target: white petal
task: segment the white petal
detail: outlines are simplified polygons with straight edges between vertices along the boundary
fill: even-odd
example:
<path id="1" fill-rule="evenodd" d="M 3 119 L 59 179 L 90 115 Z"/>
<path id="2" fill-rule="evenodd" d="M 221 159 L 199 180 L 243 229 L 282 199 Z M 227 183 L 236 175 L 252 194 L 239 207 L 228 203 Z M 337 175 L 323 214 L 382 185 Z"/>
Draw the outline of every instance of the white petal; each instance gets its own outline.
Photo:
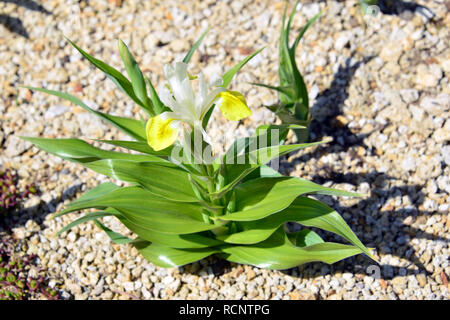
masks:
<path id="1" fill-rule="evenodd" d="M 162 86 L 160 90 L 160 97 L 161 101 L 173 111 L 178 111 L 178 105 L 174 99 L 173 98 L 171 91 L 165 86 Z"/>
<path id="2" fill-rule="evenodd" d="M 173 77 L 174 73 L 174 69 L 172 65 L 168 64 L 166 64 L 165 66 L 164 64 L 163 73 L 165 78 L 168 79 L 172 77 Z"/>
<path id="3" fill-rule="evenodd" d="M 176 120 L 175 120 L 171 122 L 170 127 L 174 129 L 178 129 L 180 127 L 181 123 L 180 121 Z"/>
<path id="4" fill-rule="evenodd" d="M 223 84 L 223 78 L 217 75 L 213 75 L 210 81 L 210 86 L 222 86 Z"/>
<path id="5" fill-rule="evenodd" d="M 175 75 L 181 82 L 184 78 L 188 77 L 187 70 L 187 64 L 182 62 L 176 62 L 175 67 Z"/>
<path id="6" fill-rule="evenodd" d="M 199 84 L 198 93 L 195 99 L 196 112 L 199 117 L 200 117 L 203 112 L 203 106 L 206 100 L 207 95 L 209 88 L 208 84 L 206 82 L 202 73 L 198 74 Z"/>
<path id="7" fill-rule="evenodd" d="M 202 110 L 202 114 L 201 118 L 203 118 L 206 113 L 209 109 L 213 103 L 215 99 L 220 92 L 226 91 L 227 90 L 222 87 L 218 87 L 210 92 L 207 96 L 204 102 Z"/>
<path id="8" fill-rule="evenodd" d="M 173 112 L 166 112 L 168 111 L 164 112 L 159 115 L 162 120 L 173 119 L 174 119 L 174 117 L 175 113 Z"/>

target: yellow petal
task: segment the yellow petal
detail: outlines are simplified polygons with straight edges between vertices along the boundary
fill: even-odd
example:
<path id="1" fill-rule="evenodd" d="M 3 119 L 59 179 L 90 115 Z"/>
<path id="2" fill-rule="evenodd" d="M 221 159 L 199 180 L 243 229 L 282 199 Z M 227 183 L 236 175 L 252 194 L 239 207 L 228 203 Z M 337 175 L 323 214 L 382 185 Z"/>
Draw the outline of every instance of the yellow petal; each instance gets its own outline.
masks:
<path id="1" fill-rule="evenodd" d="M 217 98 L 219 99 L 218 106 L 221 111 L 227 120 L 237 121 L 243 118 L 247 117 L 251 115 L 251 111 L 247 105 L 245 99 L 242 94 L 236 91 L 225 91 L 218 94 Z"/>
<path id="2" fill-rule="evenodd" d="M 176 140 L 178 136 L 178 128 L 172 128 L 171 125 L 173 119 L 163 119 L 158 115 L 151 118 L 147 121 L 146 128 L 147 141 L 150 146 L 156 151 L 162 150 L 172 145 Z"/>

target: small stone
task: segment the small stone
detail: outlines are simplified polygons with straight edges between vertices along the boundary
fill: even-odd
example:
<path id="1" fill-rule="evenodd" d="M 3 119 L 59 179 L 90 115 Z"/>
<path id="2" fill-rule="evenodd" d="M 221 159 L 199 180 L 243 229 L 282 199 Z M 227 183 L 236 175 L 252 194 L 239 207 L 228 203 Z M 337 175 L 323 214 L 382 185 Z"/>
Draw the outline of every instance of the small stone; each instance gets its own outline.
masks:
<path id="1" fill-rule="evenodd" d="M 127 292 L 133 292 L 134 290 L 134 283 L 132 282 L 126 282 L 122 283 L 122 284 L 124 288 Z"/>
<path id="2" fill-rule="evenodd" d="M 442 128 L 436 129 L 432 136 L 432 138 L 438 143 L 442 143 L 450 140 L 450 120 L 447 120 Z"/>
<path id="3" fill-rule="evenodd" d="M 395 287 L 393 288 L 401 288 L 401 289 L 405 287 L 406 285 L 406 279 L 405 277 L 397 276 L 399 277 L 395 277 L 392 281 L 392 285 Z"/>
<path id="4" fill-rule="evenodd" d="M 418 100 L 419 98 L 419 91 L 415 89 L 404 89 L 400 90 L 401 99 L 406 103 L 412 103 Z"/>
<path id="5" fill-rule="evenodd" d="M 349 42 L 351 38 L 350 35 L 351 34 L 346 33 L 343 33 L 337 38 L 334 44 L 335 47 L 337 51 L 341 51 Z"/>
<path id="6" fill-rule="evenodd" d="M 294 291 L 289 293 L 291 300 L 315 300 L 317 299 L 315 295 L 304 291 Z"/>
<path id="7" fill-rule="evenodd" d="M 253 269 L 250 269 L 247 273 L 247 281 L 253 280 L 256 276 L 256 274 Z"/>
<path id="8" fill-rule="evenodd" d="M 72 230 L 67 237 L 67 239 L 71 242 L 75 242 L 77 237 L 77 236 Z"/>
<path id="9" fill-rule="evenodd" d="M 448 111 L 450 108 L 450 95 L 445 93 L 442 93 L 435 97 L 431 96 L 423 97 L 425 98 L 421 99 L 420 105 L 422 109 L 426 111 L 428 113 L 434 116 L 441 116 L 443 112 Z"/>
<path id="10" fill-rule="evenodd" d="M 44 119 L 48 120 L 49 119 L 59 116 L 69 111 L 71 109 L 67 107 L 62 105 L 54 105 L 50 107 L 49 107 L 45 113 L 44 115 Z"/>
<path id="11" fill-rule="evenodd" d="M 55 70 L 51 70 L 47 75 L 46 79 L 51 82 L 58 83 L 64 83 L 68 81 L 69 80 L 69 76 L 66 70 L 64 69 L 59 69 Z"/>
<path id="12" fill-rule="evenodd" d="M 144 287 L 142 287 L 141 292 L 144 298 L 146 299 L 150 299 L 151 297 L 151 295 L 149 291 Z"/>
<path id="13" fill-rule="evenodd" d="M 124 0 L 108 0 L 108 4 L 109 3 L 117 7 L 121 6 L 122 5 L 122 1 Z"/>
<path id="14" fill-rule="evenodd" d="M 416 277 L 417 280 L 420 286 L 421 287 L 423 288 L 427 284 L 427 280 L 425 275 L 423 274 L 418 274 Z"/>
<path id="15" fill-rule="evenodd" d="M 402 166 L 403 170 L 407 171 L 411 171 L 415 169 L 416 167 L 416 163 L 414 158 L 412 157 L 406 157 L 402 162 Z"/>
<path id="16" fill-rule="evenodd" d="M 430 250 L 429 252 L 428 250 L 424 252 L 420 258 L 421 262 L 424 264 L 428 264 L 428 263 L 431 259 L 431 255 Z"/>
<path id="17" fill-rule="evenodd" d="M 393 42 L 391 41 L 387 43 L 386 43 L 380 53 L 380 58 L 381 58 L 386 62 L 397 62 L 399 59 L 403 51 L 402 46 L 400 46 L 397 42 Z"/>
<path id="18" fill-rule="evenodd" d="M 446 165 L 450 166 L 450 145 L 447 145 L 441 148 L 441 154 L 443 159 L 446 164 Z"/>
<path id="19" fill-rule="evenodd" d="M 6 143 L 7 145 L 5 152 L 6 156 L 10 157 L 14 157 L 20 155 L 26 151 L 31 145 L 30 143 L 25 141 L 14 135 L 15 136 L 9 136 Z"/>
<path id="20" fill-rule="evenodd" d="M 429 67 L 423 64 L 420 64 L 417 70 L 416 83 L 421 86 L 424 87 L 433 87 L 437 86 L 439 82 L 442 77 L 442 69 L 441 71 L 438 65 L 433 65 Z"/>
<path id="21" fill-rule="evenodd" d="M 96 255 L 92 252 L 87 253 L 84 257 L 84 260 L 90 263 L 91 262 L 94 260 L 95 256 Z"/>

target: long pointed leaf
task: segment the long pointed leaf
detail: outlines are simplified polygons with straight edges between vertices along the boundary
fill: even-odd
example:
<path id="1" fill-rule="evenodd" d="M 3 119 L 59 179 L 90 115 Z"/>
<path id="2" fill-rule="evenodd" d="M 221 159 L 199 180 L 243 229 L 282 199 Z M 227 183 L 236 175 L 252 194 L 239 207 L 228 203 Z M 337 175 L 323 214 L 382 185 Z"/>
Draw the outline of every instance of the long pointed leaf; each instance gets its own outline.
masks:
<path id="1" fill-rule="evenodd" d="M 138 99 L 133 90 L 131 82 L 121 73 L 116 69 L 107 64 L 100 60 L 90 55 L 78 46 L 72 41 L 70 39 L 66 38 L 71 44 L 74 47 L 89 61 L 96 67 L 103 72 L 104 72 L 107 77 L 113 81 L 113 83 L 132 99 L 137 104 L 145 108 L 142 102 Z"/>
<path id="2" fill-rule="evenodd" d="M 119 233 L 113 231 L 109 228 L 104 225 L 99 221 L 98 220 L 94 220 L 94 222 L 97 226 L 98 227 L 106 233 L 111 240 L 113 242 L 117 244 L 125 244 L 132 243 L 134 240 L 127 237 Z"/>
<path id="3" fill-rule="evenodd" d="M 121 215 L 133 223 L 143 228 L 163 233 L 174 234 L 186 234 L 204 231 L 213 229 L 218 226 L 215 225 L 203 223 L 203 207 L 194 203 L 188 203 L 174 202 L 157 196 L 139 187 L 124 187 L 97 198 L 83 201 L 78 201 L 67 208 L 57 213 L 55 217 L 67 214 L 71 212 L 94 208 L 104 209 L 109 208 L 113 208 L 119 211 Z"/>
<path id="4" fill-rule="evenodd" d="M 287 269 L 311 262 L 320 261 L 326 263 L 331 264 L 351 256 L 361 253 L 360 249 L 356 247 L 342 244 L 327 242 L 304 247 L 296 247 L 291 243 L 281 227 L 268 239 L 261 243 L 248 246 L 231 246 L 222 248 L 223 255 L 227 260 L 238 263 L 254 265 L 258 267 L 279 270 Z"/>
<path id="5" fill-rule="evenodd" d="M 88 106 L 75 96 L 65 93 L 57 91 L 40 88 L 31 87 L 27 86 L 22 87 L 32 90 L 38 91 L 56 96 L 64 99 L 69 101 L 94 114 L 109 123 L 113 125 L 136 140 L 146 141 L 145 122 L 129 118 L 125 118 L 111 115 L 94 110 Z"/>
<path id="6" fill-rule="evenodd" d="M 209 31 L 210 29 L 210 27 L 208 27 L 207 30 L 204 31 L 200 37 L 194 44 L 191 48 L 186 55 L 183 60 L 184 63 L 188 63 L 190 60 L 192 56 L 201 43 L 204 38 Z"/>
<path id="7" fill-rule="evenodd" d="M 153 106 L 154 113 L 157 115 L 163 112 L 164 111 L 169 111 L 170 109 L 165 107 L 161 100 L 160 99 L 152 83 L 148 77 L 145 77 L 145 80 L 148 85 L 149 85 L 150 89 L 151 98 Z"/>
<path id="8" fill-rule="evenodd" d="M 78 139 L 55 139 L 31 137 L 21 137 L 22 139 L 30 142 L 36 145 L 38 148 L 67 160 L 83 164 L 85 165 L 90 162 L 106 159 L 119 159 L 133 161 L 145 161 L 170 165 L 171 163 L 157 156 L 151 155 L 142 155 L 105 150 L 97 148 L 82 140 Z"/>
<path id="9" fill-rule="evenodd" d="M 224 243 L 211 237 L 208 237 L 200 233 L 184 234 L 170 234 L 158 232 L 145 228 L 141 225 L 136 224 L 128 220 L 124 217 L 122 215 L 118 215 L 118 219 L 130 230 L 141 238 L 147 241 L 172 248 L 185 249 L 205 248 L 214 246 L 223 245 Z"/>
<path id="10" fill-rule="evenodd" d="M 314 22 L 320 18 L 323 13 L 323 11 L 321 11 L 307 22 L 307 23 L 302 29 L 297 36 L 291 48 L 291 50 L 294 54 L 295 52 L 300 40 L 301 40 L 303 36 L 308 29 Z"/>
<path id="11" fill-rule="evenodd" d="M 339 235 L 362 250 L 366 254 L 371 257 L 370 253 L 353 232 L 342 217 L 336 211 L 316 200 L 305 197 L 299 197 L 293 201 L 289 207 L 279 212 L 259 220 L 237 222 L 237 226 L 242 231 L 232 234 L 219 237 L 222 240 L 229 243 L 250 244 L 257 243 L 266 239 L 282 225 L 287 222 L 296 222 L 308 227 L 316 227 Z"/>
<path id="12" fill-rule="evenodd" d="M 67 225 L 57 233 L 58 236 L 64 232 L 69 230 L 78 225 L 86 222 L 107 216 L 111 216 L 111 213 L 103 212 L 97 211 L 99 212 L 90 212 L 88 213 L 84 216 L 72 222 Z"/>
<path id="13" fill-rule="evenodd" d="M 152 193 L 162 197 L 173 201 L 190 202 L 198 202 L 199 200 L 196 196 L 189 181 L 188 173 L 180 169 L 174 165 L 168 162 L 171 166 L 167 166 L 161 163 L 143 162 L 135 162 L 124 160 L 118 160 L 110 159 L 96 161 L 84 164 L 87 167 L 97 172 L 119 180 L 139 184 Z"/>
<path id="14" fill-rule="evenodd" d="M 226 88 L 229 86 L 233 78 L 240 69 L 250 60 L 260 52 L 264 49 L 264 47 L 257 50 L 245 58 L 229 70 L 223 75 L 223 87 Z"/>
<path id="15" fill-rule="evenodd" d="M 122 40 L 119 40 L 118 43 L 119 52 L 123 61 L 125 68 L 130 79 L 132 84 L 133 90 L 137 97 L 143 104 L 145 108 L 151 116 L 154 116 L 155 114 L 152 103 L 147 94 L 146 83 L 142 73 L 136 61 L 131 53 L 128 48 Z"/>
<path id="16" fill-rule="evenodd" d="M 93 140 L 104 143 L 136 151 L 147 154 L 154 155 L 161 157 L 166 157 L 170 156 L 172 151 L 173 147 L 169 147 L 165 149 L 160 151 L 156 151 L 151 148 L 148 144 L 147 142 L 139 141 L 117 140 L 109 140 L 93 139 Z"/>
<path id="17" fill-rule="evenodd" d="M 166 247 L 155 243 L 145 242 L 135 243 L 134 245 L 144 258 L 158 266 L 168 268 L 174 267 L 178 267 L 184 265 L 203 259 L 215 253 L 219 252 L 219 250 L 214 248 L 192 249 L 178 249 Z"/>
<path id="18" fill-rule="evenodd" d="M 289 145 L 280 145 L 257 149 L 238 156 L 233 160 L 233 164 L 226 165 L 226 175 L 229 182 L 222 188 L 211 195 L 215 197 L 221 197 L 233 188 L 249 174 L 262 165 L 266 164 L 272 160 L 289 153 L 322 143 L 324 142 L 319 140 L 319 142 Z"/>
<path id="19" fill-rule="evenodd" d="M 348 192 L 321 186 L 310 181 L 295 177 L 270 177 L 251 180 L 236 187 L 236 212 L 219 217 L 221 220 L 230 221 L 248 221 L 257 220 L 278 212 L 288 207 L 298 196 L 306 194 L 323 194 L 341 196 L 363 196 L 356 193 Z"/>

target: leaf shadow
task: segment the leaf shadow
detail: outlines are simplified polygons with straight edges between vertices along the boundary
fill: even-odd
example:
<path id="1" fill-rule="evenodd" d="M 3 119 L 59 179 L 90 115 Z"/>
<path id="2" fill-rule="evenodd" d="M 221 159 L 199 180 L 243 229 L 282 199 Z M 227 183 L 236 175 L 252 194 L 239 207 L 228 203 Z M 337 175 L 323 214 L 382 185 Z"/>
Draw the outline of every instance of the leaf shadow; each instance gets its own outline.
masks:
<path id="1" fill-rule="evenodd" d="M 328 144 L 326 149 L 328 153 L 333 152 L 333 144 L 338 145 L 339 151 L 345 151 L 354 146 L 361 146 L 366 149 L 369 149 L 362 141 L 372 133 L 358 134 L 354 134 L 346 124 L 342 124 L 337 121 L 337 117 L 343 114 L 343 107 L 345 102 L 349 96 L 348 89 L 350 83 L 355 73 L 360 66 L 367 63 L 375 57 L 373 56 L 366 57 L 352 64 L 353 55 L 345 60 L 345 65 L 340 66 L 334 75 L 331 83 L 329 87 L 323 91 L 316 97 L 314 105 L 310 109 L 312 117 L 310 128 L 311 141 L 320 141 L 325 135 L 333 138 L 332 142 Z M 301 161 L 304 159 L 297 159 Z M 378 130 L 379 128 L 373 129 Z"/>
<path id="2" fill-rule="evenodd" d="M 0 23 L 9 31 L 17 34 L 29 40 L 29 34 L 23 24 L 22 20 L 19 18 L 0 13 Z M 0 2 L 8 3 L 12 3 L 18 6 L 23 7 L 28 10 L 35 11 L 48 15 L 53 14 L 41 5 L 31 0 L 0 0 Z"/>
<path id="3" fill-rule="evenodd" d="M 380 10 L 383 14 L 390 15 L 396 15 L 406 17 L 412 17 L 413 14 L 419 14 L 423 16 L 429 20 L 433 18 L 435 15 L 428 7 L 418 4 L 413 1 L 391 0 L 379 0 L 378 6 Z"/>
<path id="4" fill-rule="evenodd" d="M 9 31 L 17 34 L 27 39 L 29 39 L 29 35 L 22 22 L 21 19 L 2 14 L 0 14 L 0 24 L 1 24 Z"/>
<path id="5" fill-rule="evenodd" d="M 423 185 L 412 185 L 390 186 L 389 180 L 397 179 L 381 172 L 374 171 L 364 174 L 357 174 L 351 173 L 343 174 L 330 170 L 325 176 L 315 175 L 312 180 L 317 183 L 322 184 L 326 181 L 332 181 L 336 183 L 346 183 L 357 185 L 369 183 L 372 195 L 368 198 L 361 200 L 356 204 L 351 206 L 341 206 L 337 201 L 331 206 L 340 213 L 346 213 L 343 217 L 361 241 L 369 248 L 374 248 L 378 254 L 389 255 L 408 261 L 407 265 L 399 267 L 388 263 L 377 264 L 366 256 L 360 255 L 346 259 L 333 265 L 329 265 L 321 263 L 311 264 L 300 267 L 301 271 L 294 269 L 283 271 L 284 273 L 304 278 L 309 278 L 347 272 L 361 276 L 373 276 L 373 270 L 379 268 L 379 278 L 386 280 L 390 280 L 397 276 L 416 275 L 420 273 L 430 276 L 431 274 L 422 262 L 424 252 L 418 252 L 410 242 L 413 239 L 424 239 L 443 242 L 447 246 L 449 239 L 428 232 L 412 225 L 416 222 L 421 221 L 425 222 L 430 215 L 434 215 L 438 212 L 417 209 L 423 204 L 425 195 L 423 191 Z M 395 209 L 390 209 L 389 200 L 400 197 L 408 197 L 411 204 L 403 208 Z M 312 228 L 327 241 L 346 242 L 340 236 L 332 235 L 321 230 Z M 321 200 L 327 201 L 324 196 L 317 196 Z"/>
<path id="6" fill-rule="evenodd" d="M 48 202 L 44 202 L 41 198 L 39 203 L 35 205 L 31 206 L 27 208 L 20 208 L 4 217 L 0 221 L 0 232 L 3 228 L 7 233 L 11 233 L 11 230 L 18 227 L 22 227 L 26 225 L 27 221 L 32 220 L 41 225 L 45 220 L 47 215 L 55 212 L 58 205 L 62 203 L 66 200 L 71 200 L 76 197 L 76 193 L 82 190 L 83 183 L 78 183 L 68 188 L 62 192 L 62 194 L 57 197 L 53 198 Z M 38 190 L 38 195 L 40 198 L 41 195 Z"/>

